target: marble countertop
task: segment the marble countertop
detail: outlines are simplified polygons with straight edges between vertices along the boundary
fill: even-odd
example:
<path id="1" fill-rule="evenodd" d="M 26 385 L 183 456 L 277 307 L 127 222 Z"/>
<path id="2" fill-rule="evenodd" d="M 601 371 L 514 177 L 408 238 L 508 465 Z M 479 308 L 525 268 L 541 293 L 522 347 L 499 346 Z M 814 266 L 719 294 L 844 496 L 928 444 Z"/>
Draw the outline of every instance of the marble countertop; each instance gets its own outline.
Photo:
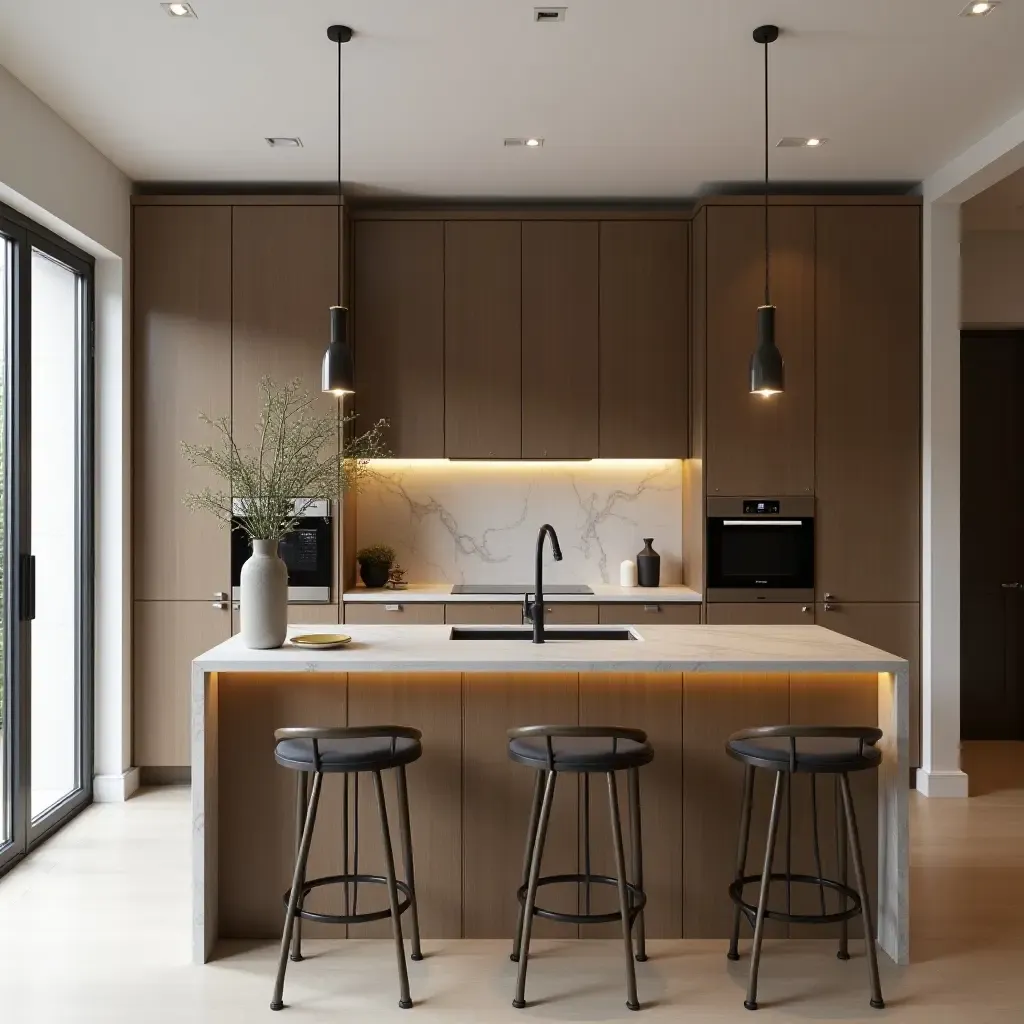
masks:
<path id="1" fill-rule="evenodd" d="M 356 625 L 343 627 L 354 640 L 349 646 L 331 651 L 308 651 L 288 644 L 275 650 L 252 650 L 244 647 L 238 635 L 204 653 L 192 663 L 196 672 L 495 672 L 555 672 L 559 671 L 630 672 L 794 671 L 799 672 L 908 672 L 907 661 L 819 626 L 645 625 L 633 628 L 640 640 L 554 641 L 538 646 L 524 639 L 452 641 L 448 625 Z M 289 626 L 289 636 L 304 632 L 324 632 L 324 626 Z M 558 628 L 593 630 L 593 626 Z M 518 627 L 486 627 L 513 631 Z"/>
<path id="2" fill-rule="evenodd" d="M 345 602 L 394 603 L 434 602 L 457 603 L 501 603 L 522 604 L 523 594 L 452 594 L 452 584 L 411 584 L 404 590 L 353 588 L 344 592 L 341 599 Z M 545 603 L 571 603 L 628 602 L 646 604 L 673 603 L 700 603 L 703 599 L 699 592 L 683 585 L 668 585 L 655 588 L 628 588 L 606 584 L 590 584 L 593 594 L 545 594 Z"/>

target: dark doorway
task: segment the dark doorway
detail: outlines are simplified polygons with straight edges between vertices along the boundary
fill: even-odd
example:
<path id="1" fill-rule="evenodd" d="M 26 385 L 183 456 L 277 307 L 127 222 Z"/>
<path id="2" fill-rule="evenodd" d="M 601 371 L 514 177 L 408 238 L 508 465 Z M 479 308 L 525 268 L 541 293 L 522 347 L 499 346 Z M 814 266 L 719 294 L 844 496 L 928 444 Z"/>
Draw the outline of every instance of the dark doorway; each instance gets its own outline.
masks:
<path id="1" fill-rule="evenodd" d="M 961 456 L 961 667 L 962 739 L 1024 740 L 1024 480 L 1024 330 L 962 331 L 961 342 L 962 389 Z"/>

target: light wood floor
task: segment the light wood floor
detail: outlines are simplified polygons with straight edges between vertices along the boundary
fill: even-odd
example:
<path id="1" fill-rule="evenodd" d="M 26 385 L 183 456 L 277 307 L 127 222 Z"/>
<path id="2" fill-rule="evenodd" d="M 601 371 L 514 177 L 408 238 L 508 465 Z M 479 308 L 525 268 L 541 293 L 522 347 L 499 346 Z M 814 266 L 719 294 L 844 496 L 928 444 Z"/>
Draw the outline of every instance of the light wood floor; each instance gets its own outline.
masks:
<path id="1" fill-rule="evenodd" d="M 149 790 L 125 805 L 95 805 L 0 883 L 0 999 L 3 1020 L 23 1024 L 163 1024 L 167 1022 L 234 1022 L 390 1024 L 641 1021 L 676 1022 L 886 1021 L 895 1024 L 999 1024 L 1024 1021 L 1024 745 L 977 744 L 964 751 L 974 796 L 966 802 L 913 799 L 912 914 L 914 964 L 902 970 L 883 962 L 883 985 L 889 1008 L 881 1013 L 867 1007 L 866 967 L 859 948 L 850 963 L 837 962 L 831 942 L 794 941 L 766 946 L 761 975 L 761 1009 L 754 1019 L 742 1007 L 746 962 L 728 964 L 721 942 L 663 942 L 652 944 L 650 963 L 637 965 L 643 1014 L 625 1010 L 620 945 L 606 941 L 541 943 L 530 969 L 527 1010 L 512 1009 L 513 968 L 504 943 L 465 941 L 426 944 L 427 960 L 410 966 L 416 1009 L 398 1010 L 392 947 L 378 940 L 309 943 L 310 960 L 290 966 L 284 1014 L 272 1017 L 268 1007 L 276 951 L 269 945 L 228 950 L 226 957 L 202 969 L 189 965 L 189 808 L 186 789 Z"/>

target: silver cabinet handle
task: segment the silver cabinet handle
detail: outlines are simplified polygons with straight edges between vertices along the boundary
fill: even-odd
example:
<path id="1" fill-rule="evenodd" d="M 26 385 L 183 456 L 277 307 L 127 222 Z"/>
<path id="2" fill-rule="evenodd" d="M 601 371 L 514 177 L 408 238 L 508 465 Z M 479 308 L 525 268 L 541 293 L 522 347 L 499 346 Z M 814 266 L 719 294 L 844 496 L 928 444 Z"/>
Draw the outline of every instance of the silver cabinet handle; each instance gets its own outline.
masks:
<path id="1" fill-rule="evenodd" d="M 833 599 L 834 595 L 833 594 L 829 592 L 825 592 L 824 595 L 824 600 L 828 601 Z"/>
<path id="2" fill-rule="evenodd" d="M 660 605 L 654 604 L 645 604 L 642 609 L 646 612 L 660 612 L 661 610 Z"/>
<path id="3" fill-rule="evenodd" d="M 1001 584 L 1002 589 L 1021 589 L 1023 585 L 1019 582 L 1006 582 Z"/>
<path id="4" fill-rule="evenodd" d="M 211 606 L 215 609 L 224 610 L 227 608 L 227 602 L 229 596 L 227 592 L 215 592 L 213 595 L 214 600 Z"/>
<path id="5" fill-rule="evenodd" d="M 398 604 L 385 604 L 385 611 L 392 612 L 400 612 L 402 609 L 402 605 Z"/>
<path id="6" fill-rule="evenodd" d="M 824 603 L 823 610 L 827 612 L 834 610 L 834 605 L 828 603 Z"/>
<path id="7" fill-rule="evenodd" d="M 807 613 L 810 611 L 810 607 L 806 605 L 805 605 L 801 607 L 801 612 L 803 613 Z"/>

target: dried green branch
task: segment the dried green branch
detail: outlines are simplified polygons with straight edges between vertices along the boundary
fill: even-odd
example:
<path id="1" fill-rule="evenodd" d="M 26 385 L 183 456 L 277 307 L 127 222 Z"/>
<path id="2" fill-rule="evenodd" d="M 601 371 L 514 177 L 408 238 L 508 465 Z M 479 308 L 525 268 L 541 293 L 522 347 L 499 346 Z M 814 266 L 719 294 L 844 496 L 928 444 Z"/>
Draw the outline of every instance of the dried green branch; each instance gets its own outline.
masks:
<path id="1" fill-rule="evenodd" d="M 336 499 L 343 493 L 356 490 L 369 470 L 368 461 L 389 456 L 383 437 L 386 420 L 377 421 L 369 430 L 346 441 L 341 441 L 355 417 L 317 414 L 312 396 L 297 379 L 279 387 L 267 377 L 259 382 L 264 404 L 256 429 L 259 438 L 255 446 L 240 447 L 236 442 L 229 418 L 200 415 L 200 420 L 212 429 L 215 441 L 207 445 L 182 443 L 183 456 L 195 467 L 211 471 L 228 485 L 226 491 L 207 488 L 186 494 L 185 503 L 191 510 L 206 510 L 227 524 L 232 519 L 232 498 L 242 503 L 245 528 L 253 539 L 277 540 L 293 529 L 304 507 L 295 508 L 292 499 L 301 498 L 307 502 Z"/>

